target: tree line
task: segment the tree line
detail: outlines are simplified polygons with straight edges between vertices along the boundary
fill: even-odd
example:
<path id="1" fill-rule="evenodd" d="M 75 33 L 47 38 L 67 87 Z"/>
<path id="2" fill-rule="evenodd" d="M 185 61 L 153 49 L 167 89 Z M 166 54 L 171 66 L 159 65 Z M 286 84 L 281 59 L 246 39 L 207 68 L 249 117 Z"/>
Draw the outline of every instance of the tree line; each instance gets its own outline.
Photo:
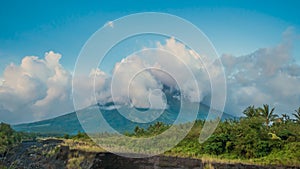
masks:
<path id="1" fill-rule="evenodd" d="M 296 165 L 300 165 L 300 107 L 292 113 L 293 117 L 292 118 L 286 114 L 279 115 L 275 113 L 275 109 L 266 104 L 261 107 L 249 106 L 242 113 L 246 116 L 236 119 L 228 119 L 220 122 L 215 131 L 203 144 L 200 144 L 198 140 L 201 129 L 204 124 L 205 120 L 197 120 L 188 135 L 175 147 L 167 152 L 166 154 L 178 156 L 178 155 L 196 157 L 201 157 L 207 155 L 215 156 L 219 158 L 230 159 L 241 159 L 261 162 L 271 164 Z M 138 137 L 145 137 L 158 134 L 169 128 L 169 126 L 162 123 L 157 123 L 146 129 L 144 129 L 137 127 L 131 135 Z"/>

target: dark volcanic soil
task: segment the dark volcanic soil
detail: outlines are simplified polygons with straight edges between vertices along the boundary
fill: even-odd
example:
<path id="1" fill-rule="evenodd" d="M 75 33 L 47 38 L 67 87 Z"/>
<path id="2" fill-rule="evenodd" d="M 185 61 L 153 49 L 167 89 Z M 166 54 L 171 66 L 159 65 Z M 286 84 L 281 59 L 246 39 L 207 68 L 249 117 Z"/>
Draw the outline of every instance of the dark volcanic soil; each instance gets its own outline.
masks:
<path id="1" fill-rule="evenodd" d="M 204 168 L 227 169 L 260 169 L 295 168 L 295 169 L 300 167 L 265 166 L 260 166 L 240 164 L 224 164 L 216 163 L 208 164 L 199 160 L 195 159 L 159 156 L 147 158 L 127 158 L 108 153 L 100 153 L 86 152 L 79 150 L 72 150 L 67 146 L 62 146 L 63 140 L 53 139 L 47 139 L 49 140 L 37 141 L 27 141 L 9 150 L 4 157 L 0 160 L 3 166 L 20 169 L 63 169 L 68 168 L 75 169 L 79 168 L 90 169 L 199 169 Z"/>

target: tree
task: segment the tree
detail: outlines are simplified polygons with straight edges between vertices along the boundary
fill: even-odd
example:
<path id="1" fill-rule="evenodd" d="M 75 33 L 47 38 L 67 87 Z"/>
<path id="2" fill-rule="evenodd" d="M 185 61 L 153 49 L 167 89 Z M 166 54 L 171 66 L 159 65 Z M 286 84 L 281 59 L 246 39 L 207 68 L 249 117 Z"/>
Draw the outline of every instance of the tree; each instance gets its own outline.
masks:
<path id="1" fill-rule="evenodd" d="M 134 132 L 136 136 L 140 136 L 144 134 L 145 134 L 144 128 L 140 128 L 139 126 L 136 126 L 134 130 Z"/>
<path id="2" fill-rule="evenodd" d="M 274 113 L 275 108 L 272 108 L 270 111 L 269 106 L 268 104 L 264 104 L 263 107 L 258 108 L 258 111 L 260 114 L 265 120 L 266 127 L 269 128 L 270 121 L 271 122 L 273 121 L 279 116 L 275 114 Z"/>
<path id="3" fill-rule="evenodd" d="M 204 152 L 210 154 L 219 155 L 225 152 L 226 150 L 226 145 L 230 140 L 228 135 L 223 133 L 219 134 L 215 134 L 210 137 L 205 143 L 203 148 Z"/>
<path id="4" fill-rule="evenodd" d="M 9 124 L 4 123 L 0 123 L 0 132 L 4 133 L 6 135 L 12 135 L 14 131 Z"/>
<path id="5" fill-rule="evenodd" d="M 295 119 L 296 117 L 295 121 L 300 124 L 300 107 L 296 110 L 294 111 L 297 112 L 292 114 L 295 116 Z"/>
<path id="6" fill-rule="evenodd" d="M 0 124 L 0 155 L 4 153 L 7 149 L 7 148 L 20 141 L 21 139 L 17 133 L 13 130 L 9 124 L 1 123 Z"/>
<path id="7" fill-rule="evenodd" d="M 286 123 L 290 121 L 290 116 L 286 114 L 282 114 L 282 119 L 284 123 Z"/>
<path id="8" fill-rule="evenodd" d="M 250 118 L 258 116 L 258 114 L 257 110 L 254 106 L 250 106 L 246 108 L 243 112 L 244 115 L 245 113 L 246 117 L 248 117 Z"/>

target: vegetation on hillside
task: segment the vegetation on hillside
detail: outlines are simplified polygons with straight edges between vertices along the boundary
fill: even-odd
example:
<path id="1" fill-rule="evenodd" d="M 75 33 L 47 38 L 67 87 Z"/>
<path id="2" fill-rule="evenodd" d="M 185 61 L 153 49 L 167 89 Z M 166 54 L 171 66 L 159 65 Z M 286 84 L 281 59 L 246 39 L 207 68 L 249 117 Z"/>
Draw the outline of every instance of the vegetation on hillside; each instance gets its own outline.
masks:
<path id="1" fill-rule="evenodd" d="M 275 113 L 275 108 L 271 108 L 267 105 L 263 105 L 263 107 L 255 108 L 254 106 L 250 106 L 243 112 L 245 116 L 239 119 L 221 121 L 214 133 L 207 141 L 202 144 L 198 142 L 199 135 L 205 121 L 197 120 L 194 126 L 187 136 L 175 147 L 165 154 L 170 155 L 189 157 L 213 157 L 221 159 L 240 160 L 247 162 L 265 164 L 300 165 L 300 108 L 295 111 L 294 118 L 290 118 L 286 113 L 279 116 Z M 131 135 L 137 137 L 153 136 L 166 130 L 169 126 L 161 123 L 158 123 L 145 130 L 137 127 Z"/>
<path id="2" fill-rule="evenodd" d="M 270 108 L 268 104 L 261 107 L 248 106 L 243 112 L 245 116 L 238 119 L 230 119 L 220 122 L 212 136 L 202 144 L 199 143 L 199 135 L 205 121 L 203 120 L 197 120 L 188 135 L 176 146 L 164 154 L 173 156 L 190 157 L 206 159 L 220 160 L 226 162 L 238 162 L 260 164 L 268 164 L 300 166 L 300 107 L 292 113 L 294 117 L 291 117 L 286 114 L 279 115 L 275 113 L 275 108 Z M 150 137 L 160 134 L 169 128 L 171 126 L 160 122 L 158 122 L 145 129 L 137 126 L 132 133 L 126 133 L 127 136 L 132 137 Z M 74 136 L 66 136 L 66 138 L 71 138 L 77 140 L 88 140 L 88 136 L 80 132 Z M 108 139 L 109 143 L 106 144 L 126 144 L 128 147 L 135 148 L 136 144 L 132 143 L 124 143 L 116 137 L 116 142 L 111 142 L 113 139 Z M 185 128 L 188 124 L 181 124 L 177 126 L 178 129 Z"/>
<path id="3" fill-rule="evenodd" d="M 203 160 L 210 160 L 220 162 L 238 162 L 260 164 L 272 164 L 281 165 L 300 166 L 300 107 L 292 113 L 293 117 L 283 114 L 279 116 L 274 108 L 269 107 L 269 105 L 264 105 L 261 107 L 248 106 L 243 112 L 245 116 L 238 119 L 230 119 L 220 122 L 214 133 L 202 144 L 199 143 L 199 135 L 205 121 L 203 120 L 197 120 L 188 135 L 175 147 L 164 154 L 174 156 L 200 158 Z M 32 138 L 32 135 L 17 132 L 13 131 L 9 125 L 2 123 L 0 125 L 0 153 L 6 152 L 7 148 L 23 140 Z M 67 135 L 64 136 L 65 144 L 72 149 L 80 149 L 86 151 L 105 151 L 94 144 L 87 134 L 78 131 L 78 134 L 73 136 Z M 130 137 L 151 137 L 162 133 L 171 127 L 161 122 L 158 122 L 146 128 L 137 127 L 131 132 L 125 134 Z M 110 136 L 107 145 L 120 144 L 125 144 L 130 148 L 136 148 L 136 143 L 122 142 L 117 136 L 114 143 Z M 185 129 L 189 124 L 176 125 L 176 130 Z M 169 140 L 164 140 L 157 144 L 163 144 Z M 101 135 L 113 135 L 114 134 L 104 133 Z M 104 144 L 106 140 L 102 140 Z"/>
<path id="4" fill-rule="evenodd" d="M 7 150 L 9 148 L 18 143 L 19 143 L 23 140 L 31 139 L 35 139 L 35 138 L 34 134 L 26 134 L 21 132 L 17 132 L 13 130 L 9 124 L 1 123 L 0 124 L 0 153 L 1 155 L 5 153 Z"/>

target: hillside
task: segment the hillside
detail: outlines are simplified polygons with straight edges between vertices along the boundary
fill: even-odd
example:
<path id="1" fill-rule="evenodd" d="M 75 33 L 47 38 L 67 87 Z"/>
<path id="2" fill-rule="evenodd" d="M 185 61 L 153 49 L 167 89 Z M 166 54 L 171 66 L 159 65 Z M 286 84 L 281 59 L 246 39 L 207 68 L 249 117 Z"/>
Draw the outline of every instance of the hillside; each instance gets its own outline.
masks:
<path id="1" fill-rule="evenodd" d="M 146 128 L 152 124 L 158 122 L 162 122 L 166 124 L 172 124 L 176 119 L 178 115 L 180 107 L 178 102 L 171 107 L 163 111 L 159 117 L 153 121 L 149 123 L 141 123 L 133 122 L 129 120 L 120 114 L 117 109 L 108 109 L 107 107 L 99 106 L 94 106 L 87 108 L 83 111 L 83 118 L 86 123 L 93 123 L 95 118 L 97 118 L 97 110 L 95 109 L 100 109 L 103 116 L 112 127 L 116 130 L 120 132 L 128 132 L 133 131 L 136 126 Z M 66 134 L 73 135 L 78 133 L 78 131 L 83 132 L 83 129 L 77 117 L 76 112 L 72 112 L 58 117 L 46 120 L 30 123 L 16 125 L 12 126 L 16 131 L 31 132 L 44 134 L 55 135 L 62 135 Z M 205 120 L 209 111 L 209 107 L 205 105 L 201 104 L 200 105 L 198 114 L 197 119 Z M 186 114 L 186 119 L 182 119 L 182 123 L 194 120 L 189 118 L 189 110 L 183 110 Z M 235 117 L 228 114 L 223 113 L 222 120 Z M 124 111 L 130 115 L 132 108 L 128 107 L 123 107 L 123 111 Z M 159 110 L 148 110 L 151 111 L 161 111 Z M 155 114 L 156 112 L 152 113 Z"/>

